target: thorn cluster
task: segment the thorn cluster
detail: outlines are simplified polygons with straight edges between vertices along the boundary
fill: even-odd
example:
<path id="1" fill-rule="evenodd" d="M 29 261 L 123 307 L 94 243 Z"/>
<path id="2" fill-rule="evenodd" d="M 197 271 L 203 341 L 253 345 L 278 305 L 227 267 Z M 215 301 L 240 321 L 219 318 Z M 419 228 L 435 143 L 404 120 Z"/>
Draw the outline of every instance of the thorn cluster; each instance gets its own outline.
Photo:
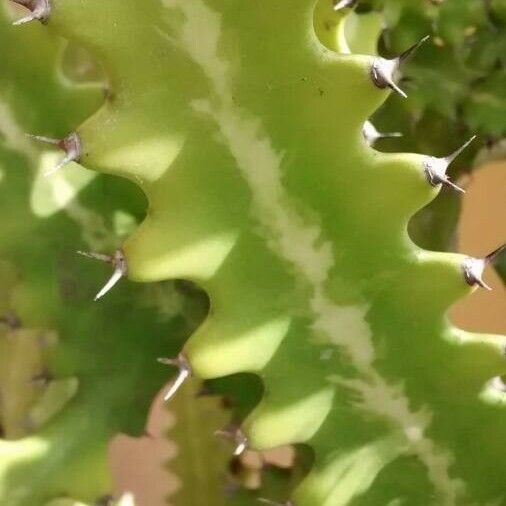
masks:
<path id="1" fill-rule="evenodd" d="M 441 184 L 449 186 L 462 193 L 465 193 L 465 190 L 452 182 L 450 180 L 446 173 L 450 165 L 471 143 L 477 136 L 473 136 L 464 144 L 451 154 L 443 158 L 431 157 L 426 157 L 424 164 L 424 168 L 427 179 L 432 186 L 437 186 Z"/>
<path id="2" fill-rule="evenodd" d="M 30 14 L 18 20 L 12 24 L 17 25 L 25 24 L 32 21 L 37 20 L 43 23 L 47 22 L 50 16 L 51 12 L 51 8 L 49 0 L 10 0 L 13 2 L 27 8 L 30 12 Z"/>
<path id="3" fill-rule="evenodd" d="M 371 68 L 371 77 L 374 83 L 378 88 L 383 89 L 388 87 L 402 96 L 402 97 L 407 98 L 407 94 L 396 84 L 395 79 L 397 73 L 402 63 L 403 63 L 425 42 L 429 39 L 428 35 L 410 47 L 397 57 L 393 59 L 387 59 L 380 57 L 376 57 L 373 62 Z"/>
<path id="4" fill-rule="evenodd" d="M 495 260 L 506 248 L 506 243 L 489 254 L 482 258 L 467 257 L 463 262 L 462 266 L 465 280 L 471 286 L 477 285 L 487 290 L 491 291 L 492 289 L 483 279 L 483 275 L 485 268 Z"/>
<path id="5" fill-rule="evenodd" d="M 61 168 L 71 162 L 78 162 L 81 156 L 81 144 L 79 136 L 75 133 L 71 133 L 66 137 L 62 139 L 56 139 L 48 137 L 36 135 L 27 134 L 27 136 L 37 141 L 54 145 L 65 151 L 66 155 L 62 160 L 45 174 L 47 176 L 51 175 L 58 171 Z"/>
<path id="6" fill-rule="evenodd" d="M 103 297 L 107 293 L 127 274 L 127 261 L 121 249 L 118 249 L 113 256 L 92 252 L 88 252 L 78 251 L 78 253 L 89 258 L 112 264 L 114 270 L 113 273 L 107 282 L 97 294 L 94 299 L 96 301 Z"/>

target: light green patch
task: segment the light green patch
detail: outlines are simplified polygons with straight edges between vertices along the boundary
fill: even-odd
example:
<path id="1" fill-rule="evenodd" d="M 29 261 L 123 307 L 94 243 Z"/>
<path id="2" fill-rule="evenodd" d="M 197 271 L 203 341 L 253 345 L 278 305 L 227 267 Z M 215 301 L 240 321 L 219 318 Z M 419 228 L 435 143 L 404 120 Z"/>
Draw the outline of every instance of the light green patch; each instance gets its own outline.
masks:
<path id="1" fill-rule="evenodd" d="M 46 151 L 41 153 L 36 174 L 33 183 L 30 199 L 31 207 L 36 216 L 46 218 L 67 208 L 77 197 L 80 191 L 85 188 L 96 178 L 97 174 L 91 171 L 85 169 L 76 164 L 71 164 L 67 167 L 49 176 L 46 175 L 58 162 L 61 158 L 61 154 L 54 152 L 50 152 Z"/>

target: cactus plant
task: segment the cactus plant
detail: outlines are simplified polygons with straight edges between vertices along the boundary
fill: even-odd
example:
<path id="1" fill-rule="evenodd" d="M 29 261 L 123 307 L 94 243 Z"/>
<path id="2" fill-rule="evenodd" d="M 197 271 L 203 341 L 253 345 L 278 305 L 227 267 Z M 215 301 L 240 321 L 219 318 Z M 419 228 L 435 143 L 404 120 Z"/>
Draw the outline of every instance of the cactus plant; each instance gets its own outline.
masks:
<path id="1" fill-rule="evenodd" d="M 506 70 L 504 51 L 506 28 L 504 14 L 504 2 L 473 0 L 462 2 L 451 0 L 443 2 L 402 2 L 383 0 L 363 3 L 362 10 L 368 8 L 381 18 L 384 28 L 378 45 L 384 54 L 393 55 L 415 39 L 430 33 L 432 41 L 425 46 L 418 56 L 407 63 L 404 74 L 405 86 L 409 93 L 409 101 L 394 96 L 374 114 L 373 120 L 380 130 L 387 131 L 392 128 L 403 133 L 402 139 L 382 141 L 381 149 L 390 151 L 402 149 L 411 151 L 444 153 L 452 149 L 452 140 L 457 137 L 467 138 L 476 133 L 481 141 L 472 146 L 451 168 L 451 176 L 466 181 L 465 176 L 489 159 L 504 158 L 501 142 L 505 135 L 506 124 L 503 119 L 506 108 L 503 86 Z M 444 195 L 417 214 L 410 224 L 410 232 L 416 243 L 428 249 L 450 251 L 456 248 L 456 227 L 460 212 L 460 200 L 457 195 Z"/>
<path id="2" fill-rule="evenodd" d="M 161 350 L 180 371 L 166 398 L 171 399 L 190 374 L 207 380 L 245 372 L 258 374 L 263 381 L 263 399 L 244 420 L 241 429 L 230 434 L 237 444 L 237 452 L 247 447 L 260 450 L 288 444 L 307 444 L 315 454 L 310 472 L 292 491 L 285 504 L 312 506 L 403 504 L 451 506 L 504 503 L 506 470 L 500 457 L 506 439 L 504 337 L 472 334 L 451 326 L 446 317 L 448 306 L 483 283 L 481 275 L 492 256 L 481 259 L 422 250 L 407 236 L 408 220 L 439 193 L 459 189 L 446 173 L 453 158 L 409 153 L 382 153 L 371 148 L 364 136 L 364 126 L 392 89 L 403 94 L 396 73 L 415 46 L 393 59 L 355 54 L 354 34 L 377 34 L 378 24 L 357 19 L 353 30 L 344 24 L 353 2 L 290 0 L 239 3 L 228 0 L 86 0 L 35 0 L 23 3 L 48 27 L 39 27 L 87 48 L 101 62 L 109 83 L 104 105 L 79 126 L 62 133 L 40 125 L 36 134 L 57 136 L 66 161 L 75 160 L 87 168 L 127 178 L 138 184 L 150 202 L 146 218 L 118 250 L 90 252 L 89 256 L 112 263 L 113 275 L 97 294 L 101 304 L 82 306 L 66 318 L 105 321 L 101 353 L 125 341 L 114 365 L 123 373 L 113 389 L 101 389 L 100 366 L 78 367 L 76 371 L 93 385 L 94 398 L 56 419 L 80 453 L 65 457 L 66 468 L 39 464 L 47 445 L 56 440 L 51 430 L 18 442 L 1 443 L 0 494 L 12 506 L 39 503 L 52 498 L 63 485 L 76 499 L 93 500 L 104 485 L 101 466 L 93 470 L 94 481 L 80 481 L 85 466 L 94 464 L 111 429 L 140 427 L 132 391 L 151 391 L 162 370 L 149 362 Z M 196 282 L 208 293 L 211 306 L 208 318 L 173 357 L 169 338 L 155 342 L 149 339 L 149 315 L 106 319 L 106 314 L 126 292 L 113 285 L 123 277 L 147 284 L 180 277 Z M 115 407 L 103 431 L 79 432 L 79 420 L 114 398 Z M 96 357 L 79 331 L 71 341 L 80 356 Z M 139 370 L 126 381 L 125 361 L 135 353 Z M 77 441 L 86 436 L 93 440 L 89 461 Z M 29 490 L 18 496 L 23 476 L 33 476 Z M 115 338 L 128 327 L 128 339 Z M 97 364 L 111 364 L 107 353 Z"/>

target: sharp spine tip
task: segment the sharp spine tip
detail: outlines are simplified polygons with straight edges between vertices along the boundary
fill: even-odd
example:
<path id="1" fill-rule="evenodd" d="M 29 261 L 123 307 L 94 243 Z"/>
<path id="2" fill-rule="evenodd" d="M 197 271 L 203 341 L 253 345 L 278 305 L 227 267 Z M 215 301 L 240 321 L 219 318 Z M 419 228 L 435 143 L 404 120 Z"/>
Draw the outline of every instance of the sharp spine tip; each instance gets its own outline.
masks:
<path id="1" fill-rule="evenodd" d="M 389 85 L 391 89 L 392 89 L 404 98 L 408 98 L 408 96 L 396 83 L 392 81 Z"/>
<path id="2" fill-rule="evenodd" d="M 91 259 L 97 260 L 108 263 L 112 263 L 113 259 L 112 255 L 107 255 L 94 252 L 89 252 L 78 250 L 77 251 L 78 254 Z"/>
<path id="3" fill-rule="evenodd" d="M 485 260 L 488 264 L 492 263 L 503 251 L 506 251 L 506 243 L 504 244 L 503 244 L 487 255 L 486 254 Z"/>
<path id="4" fill-rule="evenodd" d="M 452 182 L 450 179 L 446 178 L 443 182 L 442 184 L 449 186 L 459 192 L 463 194 L 467 193 L 466 192 L 466 190 Z"/>
<path id="5" fill-rule="evenodd" d="M 478 136 L 474 135 L 473 136 L 451 154 L 444 158 L 447 161 L 448 165 L 452 163 L 477 137 Z"/>
<path id="6" fill-rule="evenodd" d="M 162 364 L 177 367 L 179 370 L 178 374 L 176 378 L 164 396 L 164 401 L 166 402 L 170 401 L 179 390 L 182 386 L 192 374 L 192 369 L 191 365 L 185 355 L 181 353 L 175 358 L 158 358 L 157 361 Z"/>
<path id="7" fill-rule="evenodd" d="M 13 26 L 19 26 L 28 23 L 37 19 L 33 14 L 26 16 L 17 20 L 12 23 Z"/>
<path id="8" fill-rule="evenodd" d="M 426 35 L 421 39 L 406 50 L 402 53 L 400 54 L 398 58 L 401 63 L 407 60 L 412 54 L 418 50 L 421 45 L 427 41 L 430 37 L 430 35 Z"/>
<path id="9" fill-rule="evenodd" d="M 378 131 L 374 125 L 370 121 L 366 121 L 363 126 L 362 130 L 362 134 L 366 142 L 369 146 L 373 146 L 377 140 L 384 138 L 402 137 L 402 133 L 398 132 L 394 132 L 382 133 Z"/>
<path id="10" fill-rule="evenodd" d="M 353 8 L 358 0 L 333 0 L 333 10 L 337 12 L 346 8 Z"/>
<path id="11" fill-rule="evenodd" d="M 111 263 L 114 269 L 113 273 L 106 283 L 94 298 L 94 302 L 100 299 L 106 294 L 126 275 L 128 270 L 125 256 L 121 249 L 118 249 L 113 256 L 92 252 L 77 251 L 77 253 L 86 257 L 103 262 Z"/>
<path id="12" fill-rule="evenodd" d="M 26 133 L 25 135 L 29 138 L 37 141 L 50 144 L 57 145 L 60 143 L 60 139 L 57 139 L 39 135 L 37 135 Z"/>
<path id="13" fill-rule="evenodd" d="M 226 427 L 226 428 L 215 431 L 215 435 L 229 439 L 233 441 L 236 445 L 233 453 L 234 457 L 238 457 L 244 453 L 248 447 L 248 440 L 246 436 L 243 431 L 239 428 L 230 427 Z"/>

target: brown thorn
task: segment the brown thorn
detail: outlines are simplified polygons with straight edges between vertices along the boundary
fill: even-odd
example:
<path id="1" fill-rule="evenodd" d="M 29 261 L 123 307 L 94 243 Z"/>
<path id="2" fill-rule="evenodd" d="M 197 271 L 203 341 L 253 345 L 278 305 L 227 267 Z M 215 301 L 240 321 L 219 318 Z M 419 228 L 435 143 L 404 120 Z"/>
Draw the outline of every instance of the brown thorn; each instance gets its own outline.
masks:
<path id="1" fill-rule="evenodd" d="M 114 271 L 110 278 L 97 294 L 94 299 L 96 301 L 103 297 L 106 294 L 127 274 L 128 269 L 126 259 L 121 249 L 117 249 L 113 256 L 92 252 L 77 251 L 77 253 L 89 258 L 112 264 Z"/>
<path id="2" fill-rule="evenodd" d="M 25 134 L 29 137 L 37 141 L 57 146 L 65 152 L 66 156 L 57 164 L 53 168 L 46 172 L 46 177 L 56 172 L 61 168 L 71 162 L 78 162 L 81 156 L 81 142 L 78 134 L 74 132 L 62 139 L 56 139 L 39 135 Z"/>
<path id="3" fill-rule="evenodd" d="M 51 12 L 51 6 L 49 0 L 10 0 L 14 3 L 16 3 L 26 8 L 30 11 L 30 14 L 13 22 L 13 25 L 19 25 L 27 23 L 32 21 L 37 20 L 43 23 L 47 22 L 50 16 Z"/>
<path id="4" fill-rule="evenodd" d="M 388 87 L 402 96 L 402 97 L 407 98 L 406 93 L 395 83 L 395 75 L 401 64 L 407 60 L 430 36 L 427 35 L 402 53 L 397 58 L 391 59 L 387 59 L 380 57 L 374 58 L 371 68 L 371 77 L 373 82 L 378 88 L 383 89 Z"/>
<path id="5" fill-rule="evenodd" d="M 441 184 L 449 186 L 462 193 L 465 193 L 465 190 L 452 182 L 450 180 L 446 174 L 447 170 L 450 165 L 470 144 L 477 136 L 473 136 L 455 151 L 451 154 L 442 158 L 427 156 L 424 162 L 424 169 L 428 182 L 433 186 L 437 186 Z"/>
<path id="6" fill-rule="evenodd" d="M 480 258 L 468 257 L 463 260 L 462 264 L 462 268 L 465 281 L 468 285 L 473 286 L 477 285 L 487 290 L 491 291 L 493 289 L 488 285 L 487 285 L 483 279 L 483 274 L 488 262 L 486 258 Z"/>
<path id="7" fill-rule="evenodd" d="M 244 453 L 248 446 L 248 440 L 246 436 L 242 430 L 237 427 L 229 426 L 219 430 L 215 431 L 215 435 L 231 440 L 234 442 L 236 446 L 233 453 L 234 457 L 238 457 Z"/>
<path id="8" fill-rule="evenodd" d="M 192 368 L 190 363 L 184 354 L 180 353 L 176 358 L 158 358 L 157 361 L 162 364 L 176 367 L 179 371 L 174 381 L 164 396 L 164 401 L 168 401 L 172 399 L 177 392 L 192 374 Z"/>

